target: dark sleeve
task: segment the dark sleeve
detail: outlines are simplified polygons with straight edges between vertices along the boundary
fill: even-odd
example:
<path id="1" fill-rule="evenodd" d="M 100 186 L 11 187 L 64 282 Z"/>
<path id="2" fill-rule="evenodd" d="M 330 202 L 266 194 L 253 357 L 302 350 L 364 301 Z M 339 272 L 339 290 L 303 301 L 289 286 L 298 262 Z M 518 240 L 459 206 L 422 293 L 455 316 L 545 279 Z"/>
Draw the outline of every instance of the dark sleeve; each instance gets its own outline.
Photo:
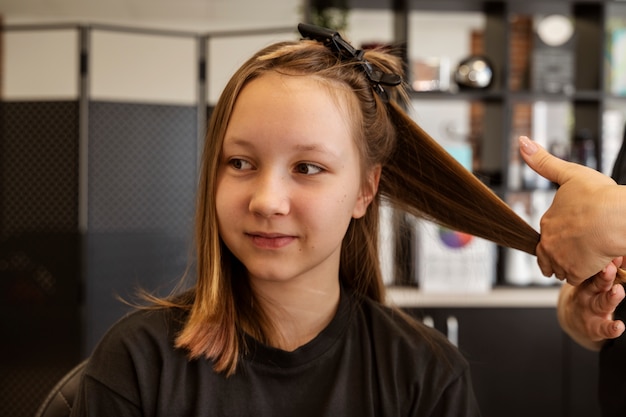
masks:
<path id="1" fill-rule="evenodd" d="M 106 386 L 87 374 L 83 379 L 71 413 L 71 417 L 103 417 L 114 416 L 127 417 L 142 416 L 142 413 L 138 406 L 130 401 L 121 394 Z"/>
<path id="2" fill-rule="evenodd" d="M 481 415 L 474 394 L 469 371 L 469 369 L 460 375 L 457 379 L 453 380 L 450 384 L 444 391 L 440 400 L 435 407 L 431 417 L 478 417 Z"/>
<path id="3" fill-rule="evenodd" d="M 168 315 L 162 311 L 139 311 L 124 318 L 111 327 L 99 343 L 89 358 L 72 413 L 72 417 L 130 416 L 154 415 L 163 363 L 172 348 L 172 342 L 168 328 Z"/>

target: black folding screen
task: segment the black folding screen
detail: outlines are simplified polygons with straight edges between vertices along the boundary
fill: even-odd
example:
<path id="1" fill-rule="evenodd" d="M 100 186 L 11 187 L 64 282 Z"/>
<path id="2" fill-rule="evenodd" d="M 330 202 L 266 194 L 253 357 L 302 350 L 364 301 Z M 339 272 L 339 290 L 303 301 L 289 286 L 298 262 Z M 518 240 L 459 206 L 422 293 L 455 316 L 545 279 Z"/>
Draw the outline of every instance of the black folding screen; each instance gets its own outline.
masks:
<path id="1" fill-rule="evenodd" d="M 78 102 L 2 102 L 0 107 L 0 332 L 2 339 L 0 346 L 0 416 L 32 416 L 38 404 L 57 380 L 80 359 L 82 329 L 80 311 L 81 283 L 80 273 L 82 265 L 81 238 L 78 230 Z"/>
<path id="2" fill-rule="evenodd" d="M 198 146 L 195 107 L 170 105 L 93 102 L 89 107 L 88 208 L 88 226 L 86 236 L 86 320 L 87 326 L 86 347 L 89 352 L 106 329 L 118 318 L 123 307 L 116 295 L 132 302 L 135 290 L 139 287 L 164 293 L 180 279 L 189 261 L 197 170 Z"/>
<path id="3" fill-rule="evenodd" d="M 78 90 L 69 94 L 70 99 L 4 99 L 0 103 L 0 335 L 0 416 L 32 417 L 50 389 L 70 369 L 90 353 L 108 327 L 130 310 L 125 301 L 136 302 L 136 290 L 140 288 L 165 296 L 186 272 L 193 280 L 192 233 L 199 155 L 210 108 L 207 102 L 208 35 L 107 27 L 64 25 L 44 28 L 49 34 L 60 28 L 73 45 L 63 47 L 71 72 L 76 74 Z M 100 54 L 99 71 L 106 71 L 118 64 L 118 69 L 101 77 L 97 95 L 90 91 L 93 44 L 94 28 L 108 35 L 109 40 L 122 32 L 131 37 L 160 39 L 170 46 L 181 39 L 190 52 L 185 72 L 164 52 L 155 46 L 161 61 L 124 85 L 143 84 L 147 77 L 153 84 L 160 65 L 169 65 L 187 77 L 182 83 L 186 99 L 158 100 L 149 89 L 146 99 L 133 99 L 121 92 L 122 98 L 111 99 L 103 89 L 103 78 L 119 95 L 127 62 Z M 238 51 L 238 35 L 259 43 L 259 38 L 284 33 L 292 37 L 293 27 L 217 34 L 226 40 L 213 53 Z M 31 62 L 25 69 L 39 68 L 38 82 L 52 74 L 45 62 Z M 168 94 L 179 91 L 167 73 L 156 85 L 165 87 Z M 42 27 L 26 26 L 14 30 L 36 33 Z M 28 79 L 20 85 L 27 90 L 38 84 Z M 123 42 L 108 52 L 116 54 L 126 46 Z M 19 45 L 20 57 L 30 48 Z M 66 51 L 75 48 L 74 58 Z M 67 73 L 61 72 L 61 78 L 67 81 Z"/>
<path id="4" fill-rule="evenodd" d="M 189 261 L 197 166 L 198 133 L 196 107 L 152 104 L 93 102 L 89 104 L 88 118 L 87 231 L 80 233 L 78 220 L 79 192 L 79 102 L 5 102 L 1 104 L 0 164 L 2 197 L 0 203 L 0 331 L 7 343 L 0 344 L 0 415 L 30 417 L 57 380 L 91 350 L 109 326 L 128 309 L 117 297 L 131 301 L 138 286 L 152 291 L 166 291 L 183 275 Z"/>

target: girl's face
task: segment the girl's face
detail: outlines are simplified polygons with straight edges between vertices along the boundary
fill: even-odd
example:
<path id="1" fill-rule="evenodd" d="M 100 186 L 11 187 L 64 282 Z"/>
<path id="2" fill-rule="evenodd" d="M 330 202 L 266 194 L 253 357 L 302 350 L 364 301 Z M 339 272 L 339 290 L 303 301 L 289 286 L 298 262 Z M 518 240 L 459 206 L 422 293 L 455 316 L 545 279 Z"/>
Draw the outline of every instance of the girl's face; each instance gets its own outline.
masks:
<path id="1" fill-rule="evenodd" d="M 377 169 L 368 176 L 370 187 L 362 190 L 361 169 L 358 153 L 346 117 L 345 98 L 333 98 L 320 82 L 309 76 L 289 76 L 271 72 L 251 81 L 241 92 L 234 107 L 224 140 L 217 179 L 216 205 L 220 235 L 227 247 L 247 268 L 251 280 L 280 282 L 298 280 L 337 280 L 342 240 L 352 218 L 358 218 L 364 215 L 376 189 L 378 177 Z"/>

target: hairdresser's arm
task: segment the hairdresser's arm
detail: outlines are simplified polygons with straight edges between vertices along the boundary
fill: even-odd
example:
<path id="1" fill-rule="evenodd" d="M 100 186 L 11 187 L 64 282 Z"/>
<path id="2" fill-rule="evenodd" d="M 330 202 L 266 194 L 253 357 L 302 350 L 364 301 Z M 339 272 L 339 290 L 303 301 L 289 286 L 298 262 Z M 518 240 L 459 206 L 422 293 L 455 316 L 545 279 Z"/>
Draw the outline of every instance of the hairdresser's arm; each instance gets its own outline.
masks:
<path id="1" fill-rule="evenodd" d="M 556 158 L 534 142 L 522 136 L 520 142 L 521 155 L 529 166 L 542 176 L 560 185 L 552 204 L 541 220 L 541 240 L 537 247 L 538 262 L 543 274 L 549 276 L 553 274 L 573 285 L 577 285 L 600 271 L 615 258 L 626 254 L 626 186 L 617 185 L 612 179 L 595 170 Z"/>
<path id="2" fill-rule="evenodd" d="M 618 304 L 623 300 L 625 295 L 623 286 L 614 283 L 616 266 L 612 263 L 601 272 L 576 287 L 566 283 L 562 287 L 560 292 L 557 309 L 559 322 L 562 328 L 572 339 L 585 348 L 596 351 L 600 349 L 605 340 L 618 337 L 624 332 L 624 323 L 619 320 L 613 320 L 613 314 Z M 622 263 L 619 258 L 616 263 Z"/>

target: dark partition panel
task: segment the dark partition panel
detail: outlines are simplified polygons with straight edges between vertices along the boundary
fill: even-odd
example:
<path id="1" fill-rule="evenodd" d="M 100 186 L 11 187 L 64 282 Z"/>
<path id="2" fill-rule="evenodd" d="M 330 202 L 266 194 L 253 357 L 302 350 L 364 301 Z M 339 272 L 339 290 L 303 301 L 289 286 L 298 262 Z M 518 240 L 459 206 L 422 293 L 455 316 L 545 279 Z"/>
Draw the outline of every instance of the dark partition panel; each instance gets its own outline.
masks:
<path id="1" fill-rule="evenodd" d="M 118 295 L 130 301 L 137 287 L 164 293 L 182 276 L 189 261 L 197 171 L 197 146 L 196 107 L 149 104 L 94 102 L 89 105 L 88 224 L 86 262 L 86 352 L 90 351 L 106 329 L 128 309 L 116 299 Z"/>
<path id="2" fill-rule="evenodd" d="M 80 310 L 80 277 L 81 263 L 78 225 L 78 103 L 74 101 L 63 102 L 52 101 L 48 102 L 0 102 L 0 336 L 0 416 L 32 416 L 52 385 L 79 360 L 81 331 Z"/>
<path id="3" fill-rule="evenodd" d="M 197 171 L 197 107 L 149 104 L 90 102 L 88 111 L 87 176 L 87 230 L 79 234 L 79 102 L 51 102 L 0 102 L 0 335 L 0 416 L 31 417 L 55 383 L 83 357 L 88 355 L 109 326 L 129 309 L 117 296 L 132 301 L 135 289 L 139 287 L 164 295 L 180 279 L 189 263 Z"/>

